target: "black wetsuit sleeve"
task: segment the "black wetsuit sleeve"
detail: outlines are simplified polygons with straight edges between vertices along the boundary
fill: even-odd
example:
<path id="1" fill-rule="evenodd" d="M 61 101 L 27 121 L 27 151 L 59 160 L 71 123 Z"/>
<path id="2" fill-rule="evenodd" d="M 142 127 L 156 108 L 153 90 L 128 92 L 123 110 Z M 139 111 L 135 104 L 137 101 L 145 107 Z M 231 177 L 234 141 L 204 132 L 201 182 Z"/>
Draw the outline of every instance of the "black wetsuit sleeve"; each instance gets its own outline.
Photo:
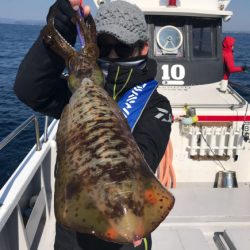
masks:
<path id="1" fill-rule="evenodd" d="M 155 92 L 150 99 L 144 111 L 133 132 L 133 135 L 148 164 L 151 169 L 155 172 L 161 160 L 166 149 L 168 143 L 171 130 L 172 118 L 172 112 L 170 104 L 168 100 L 164 97 L 159 94 L 155 90 Z"/>
<path id="2" fill-rule="evenodd" d="M 18 71 L 14 85 L 14 92 L 21 101 L 33 109 L 33 110 L 53 117 L 59 119 L 64 107 L 68 102 L 71 95 L 67 85 L 67 81 L 60 76 L 65 67 L 64 61 L 43 43 L 41 36 L 39 36 L 21 63 Z"/>

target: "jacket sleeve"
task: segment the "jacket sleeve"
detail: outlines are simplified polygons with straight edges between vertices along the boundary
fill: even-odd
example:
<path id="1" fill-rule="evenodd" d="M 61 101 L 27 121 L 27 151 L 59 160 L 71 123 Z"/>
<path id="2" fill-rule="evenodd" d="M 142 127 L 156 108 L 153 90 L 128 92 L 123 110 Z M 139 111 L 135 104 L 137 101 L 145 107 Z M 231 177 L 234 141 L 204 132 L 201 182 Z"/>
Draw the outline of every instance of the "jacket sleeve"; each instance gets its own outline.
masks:
<path id="1" fill-rule="evenodd" d="M 41 36 L 39 36 L 37 40 L 33 45 L 21 63 L 18 71 L 14 85 L 14 91 L 19 99 L 35 111 L 51 116 L 58 119 L 60 116 L 64 106 L 68 103 L 71 94 L 67 86 L 66 80 L 60 77 L 65 67 L 64 61 L 43 43 Z"/>
<path id="2" fill-rule="evenodd" d="M 172 112 L 170 104 L 168 100 L 156 91 L 155 91 L 142 114 L 142 115 L 135 128 L 133 132 L 133 135 L 149 166 L 155 172 L 161 160 L 166 149 L 168 143 L 171 130 L 172 118 Z"/>
<path id="3" fill-rule="evenodd" d="M 226 67 L 229 73 L 231 73 L 242 72 L 243 70 L 241 66 L 235 66 L 234 63 L 234 58 L 233 53 L 227 53 L 225 57 L 224 56 L 224 61 L 226 65 Z"/>

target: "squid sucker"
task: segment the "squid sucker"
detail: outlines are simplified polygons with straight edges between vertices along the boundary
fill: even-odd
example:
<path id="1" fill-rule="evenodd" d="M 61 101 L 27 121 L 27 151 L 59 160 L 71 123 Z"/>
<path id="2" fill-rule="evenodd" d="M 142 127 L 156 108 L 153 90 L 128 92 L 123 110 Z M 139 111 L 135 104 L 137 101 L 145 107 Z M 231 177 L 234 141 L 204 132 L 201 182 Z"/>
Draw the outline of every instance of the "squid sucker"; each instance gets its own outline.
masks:
<path id="1" fill-rule="evenodd" d="M 69 103 L 65 106 L 61 116 L 56 137 L 57 147 L 57 166 L 55 180 L 55 214 L 57 222 L 70 229 L 82 233 L 93 234 L 102 239 L 119 243 L 131 243 L 148 235 L 166 218 L 174 204 L 174 197 L 157 179 L 146 162 L 132 135 L 126 120 L 116 103 L 103 88 L 103 75 L 97 64 L 98 54 L 98 48 L 96 44 L 96 30 L 93 18 L 89 16 L 86 20 L 76 13 L 72 21 L 79 24 L 81 34 L 85 40 L 85 47 L 77 51 L 61 36 L 54 26 L 54 14 L 52 10 L 47 24 L 42 31 L 42 36 L 46 45 L 64 59 L 69 72 L 68 84 L 72 94 Z"/>

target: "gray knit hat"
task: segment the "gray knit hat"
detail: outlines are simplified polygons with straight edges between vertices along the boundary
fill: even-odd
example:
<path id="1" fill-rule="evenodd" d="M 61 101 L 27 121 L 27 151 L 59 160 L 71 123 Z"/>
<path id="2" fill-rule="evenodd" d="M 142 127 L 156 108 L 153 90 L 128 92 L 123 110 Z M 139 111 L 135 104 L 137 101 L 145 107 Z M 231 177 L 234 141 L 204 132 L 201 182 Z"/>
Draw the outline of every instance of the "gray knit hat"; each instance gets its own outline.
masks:
<path id="1" fill-rule="evenodd" d="M 113 2 L 102 4 L 96 14 L 95 20 L 97 32 L 98 35 L 105 33 L 105 34 L 109 34 L 115 37 L 120 41 L 126 44 L 133 44 L 140 40 L 145 41 L 149 40 L 147 29 L 147 25 L 144 16 L 142 12 L 136 5 L 123 1 L 111 1 Z"/>

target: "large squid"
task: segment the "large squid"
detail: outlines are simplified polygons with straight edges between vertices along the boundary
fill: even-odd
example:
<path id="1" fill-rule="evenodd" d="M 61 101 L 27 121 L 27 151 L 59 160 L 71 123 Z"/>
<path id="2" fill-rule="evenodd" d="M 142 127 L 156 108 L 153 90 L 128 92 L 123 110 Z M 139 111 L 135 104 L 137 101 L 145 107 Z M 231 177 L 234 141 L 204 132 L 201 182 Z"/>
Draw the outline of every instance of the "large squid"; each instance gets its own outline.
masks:
<path id="1" fill-rule="evenodd" d="M 72 94 L 69 102 L 65 107 L 61 116 L 56 138 L 58 154 L 55 187 L 55 214 L 57 221 L 66 227 L 78 232 L 93 234 L 102 239 L 119 243 L 126 243 L 139 240 L 151 233 L 165 218 L 173 207 L 174 198 L 156 178 L 146 162 L 130 131 L 128 124 L 118 106 L 103 88 L 103 75 L 97 64 L 98 52 L 96 41 L 96 31 L 94 21 L 90 15 L 85 21 L 77 12 L 71 21 L 79 25 L 81 33 L 85 40 L 85 47 L 77 51 L 61 36 L 54 26 L 53 11 L 46 26 L 42 31 L 44 42 L 54 51 L 64 59 L 69 72 L 68 84 Z"/>

